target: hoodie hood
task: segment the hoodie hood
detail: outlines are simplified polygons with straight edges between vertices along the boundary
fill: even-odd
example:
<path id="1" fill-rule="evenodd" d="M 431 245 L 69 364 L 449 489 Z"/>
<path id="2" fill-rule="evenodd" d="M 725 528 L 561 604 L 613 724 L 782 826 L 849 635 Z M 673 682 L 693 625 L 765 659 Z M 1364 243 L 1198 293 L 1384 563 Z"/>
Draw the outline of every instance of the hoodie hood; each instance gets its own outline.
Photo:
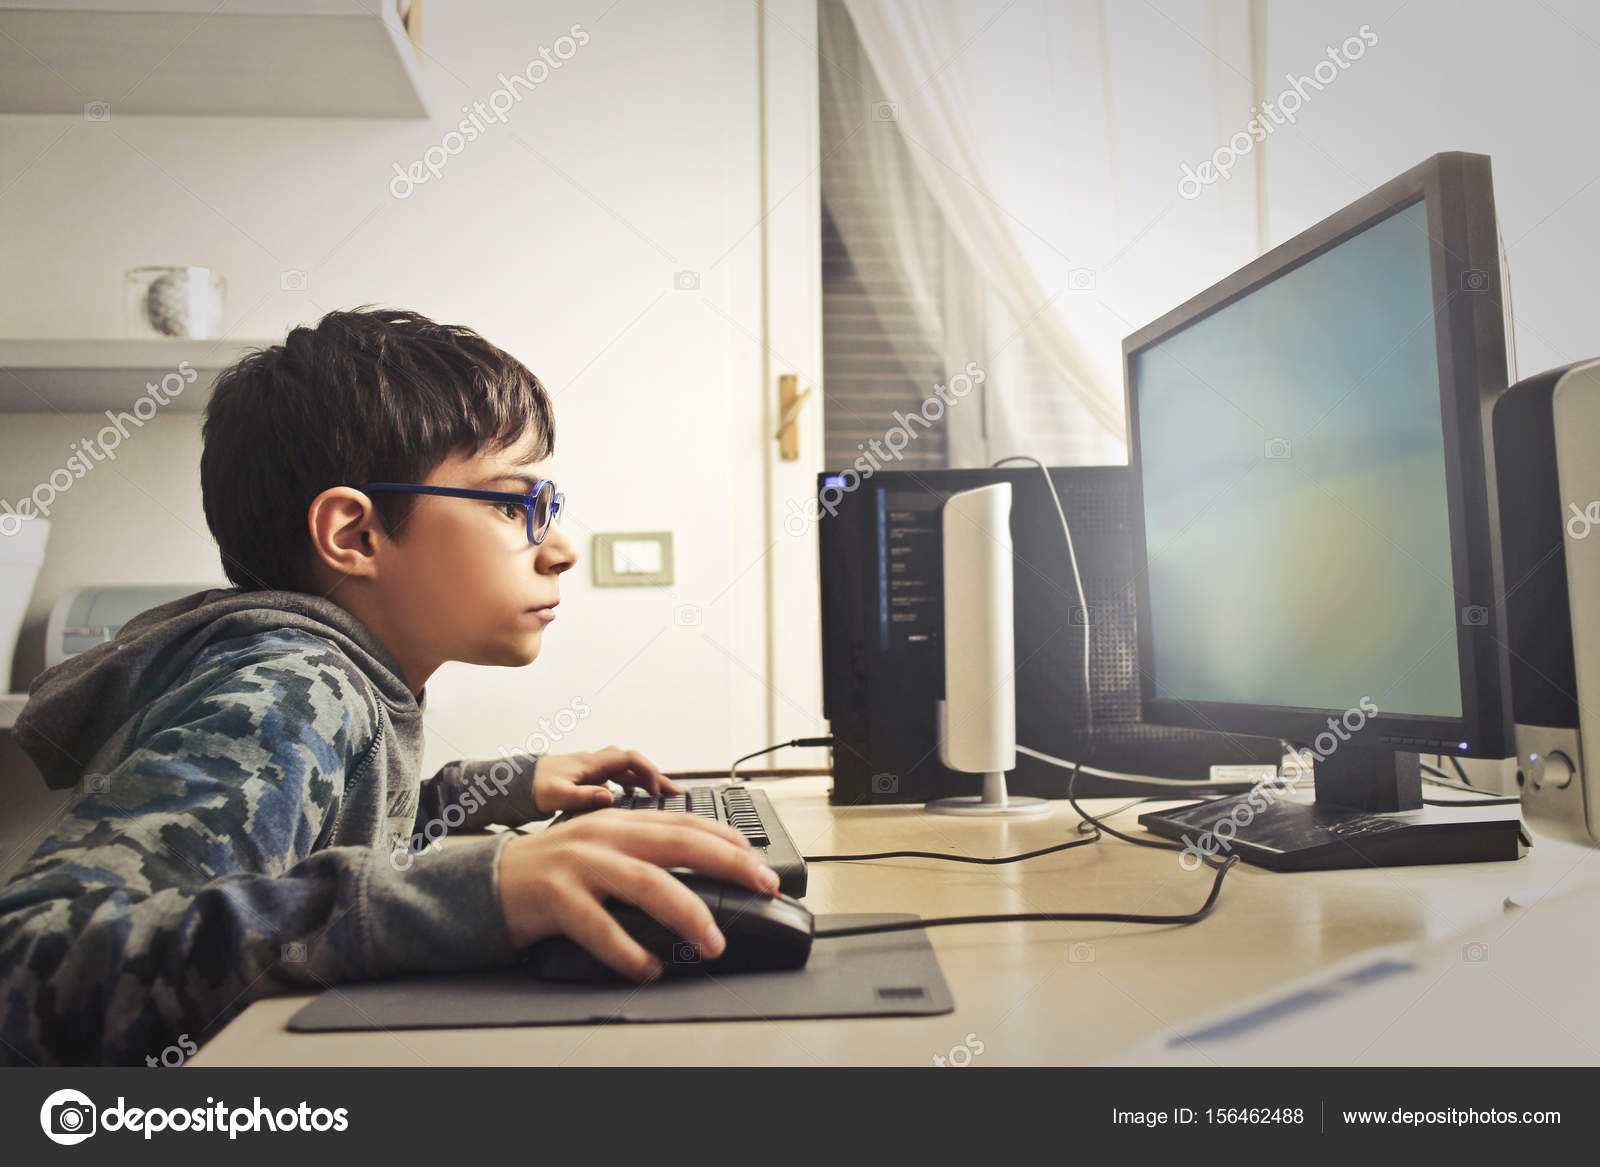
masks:
<path id="1" fill-rule="evenodd" d="M 334 643 L 370 677 L 380 698 L 397 713 L 420 714 L 426 701 L 412 694 L 395 657 L 370 629 L 333 601 L 299 592 L 229 588 L 201 591 L 151 609 L 130 620 L 113 639 L 41 673 L 29 688 L 29 699 L 14 727 L 15 740 L 37 765 L 48 787 L 62 789 L 77 784 L 87 763 L 121 726 L 174 683 L 200 653 L 213 644 L 276 629 L 297 628 Z"/>

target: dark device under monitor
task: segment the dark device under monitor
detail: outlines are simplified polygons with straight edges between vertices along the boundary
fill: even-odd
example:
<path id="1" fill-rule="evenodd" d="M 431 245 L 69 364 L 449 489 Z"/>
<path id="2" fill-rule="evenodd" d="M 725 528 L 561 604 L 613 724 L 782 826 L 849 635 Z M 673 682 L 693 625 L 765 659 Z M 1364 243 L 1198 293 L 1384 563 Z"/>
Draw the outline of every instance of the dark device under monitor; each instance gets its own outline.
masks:
<path id="1" fill-rule="evenodd" d="M 1507 383 L 1498 253 L 1489 158 L 1455 152 L 1437 155 L 1273 250 L 1123 341 L 1132 465 L 1143 714 L 1152 722 L 1274 735 L 1312 752 L 1316 803 L 1276 798 L 1260 813 L 1234 817 L 1234 846 L 1244 858 L 1284 869 L 1516 858 L 1528 844 L 1518 818 L 1462 824 L 1422 822 L 1421 805 L 1419 753 L 1504 758 L 1513 747 L 1493 454 L 1486 437 L 1492 404 Z M 1190 839 L 1242 804 L 1226 802 L 1140 817 L 1157 834 Z"/>
<path id="2" fill-rule="evenodd" d="M 1142 723 L 1137 675 L 1131 514 L 1132 472 L 1124 466 L 1053 468 L 1049 470 L 1072 530 L 1088 606 L 1079 603 L 1061 521 L 1037 466 L 981 469 L 895 471 L 819 475 L 824 707 L 834 737 L 832 802 L 842 804 L 925 801 L 973 792 L 974 776 L 945 768 L 938 751 L 936 703 L 944 694 L 941 507 L 950 494 L 999 481 L 1012 484 L 1017 741 L 1040 752 L 1115 772 L 1206 782 L 1213 764 L 1277 764 L 1281 752 L 1275 740 Z M 1070 772 L 1020 752 L 1006 783 L 1013 794 L 1060 798 L 1066 791 Z M 1137 793 L 1137 789 L 1080 772 L 1073 789 L 1078 796 Z M 1085 632 L 1090 636 L 1093 710 L 1082 679 Z"/>

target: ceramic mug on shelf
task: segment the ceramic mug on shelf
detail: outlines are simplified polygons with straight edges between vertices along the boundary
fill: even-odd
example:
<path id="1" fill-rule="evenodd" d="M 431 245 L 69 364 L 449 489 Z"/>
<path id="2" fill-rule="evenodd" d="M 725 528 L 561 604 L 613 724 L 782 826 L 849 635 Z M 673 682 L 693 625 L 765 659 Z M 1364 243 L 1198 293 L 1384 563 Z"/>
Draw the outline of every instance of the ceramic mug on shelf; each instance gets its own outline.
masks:
<path id="1" fill-rule="evenodd" d="M 207 267 L 139 267 L 127 272 L 129 323 L 133 335 L 147 337 L 214 338 L 222 334 L 226 287 L 223 277 Z"/>

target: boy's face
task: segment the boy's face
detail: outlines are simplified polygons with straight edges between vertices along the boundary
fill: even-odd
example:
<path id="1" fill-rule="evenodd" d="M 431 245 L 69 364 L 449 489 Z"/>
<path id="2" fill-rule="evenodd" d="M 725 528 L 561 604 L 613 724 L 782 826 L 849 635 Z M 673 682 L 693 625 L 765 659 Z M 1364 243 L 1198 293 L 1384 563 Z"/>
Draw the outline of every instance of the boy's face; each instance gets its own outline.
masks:
<path id="1" fill-rule="evenodd" d="M 387 540 L 384 571 L 386 602 L 397 626 L 394 631 L 408 640 L 412 659 L 520 667 L 538 657 L 544 632 L 555 617 L 560 575 L 575 565 L 579 557 L 558 522 L 552 522 L 539 545 L 528 542 L 525 511 L 521 506 L 458 498 L 418 495 L 399 541 Z M 533 434 L 496 454 L 452 454 L 425 479 L 425 484 L 524 493 L 542 478 L 555 478 L 554 458 L 531 462 L 538 435 Z"/>

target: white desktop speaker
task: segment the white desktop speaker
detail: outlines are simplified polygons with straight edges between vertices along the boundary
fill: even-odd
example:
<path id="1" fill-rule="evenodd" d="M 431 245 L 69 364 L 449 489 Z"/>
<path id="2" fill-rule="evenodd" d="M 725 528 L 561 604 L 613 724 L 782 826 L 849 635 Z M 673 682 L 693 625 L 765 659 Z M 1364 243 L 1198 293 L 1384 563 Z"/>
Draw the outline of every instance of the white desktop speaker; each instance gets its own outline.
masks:
<path id="1" fill-rule="evenodd" d="M 1527 822 L 1539 833 L 1600 846 L 1600 360 L 1590 360 L 1529 377 L 1503 394 L 1494 407 L 1494 452 L 1499 494 L 1505 594 L 1522 805 Z"/>
<path id="2" fill-rule="evenodd" d="M 1013 551 L 1010 523 L 1012 484 L 998 483 L 954 494 L 947 499 L 942 510 L 945 698 L 937 703 L 940 760 L 950 769 L 982 775 L 982 795 L 930 800 L 925 809 L 941 813 L 993 815 L 1042 813 L 1051 809 L 1046 799 L 1007 796 L 1005 773 L 1016 766 L 1016 721 L 1014 636 Z"/>

